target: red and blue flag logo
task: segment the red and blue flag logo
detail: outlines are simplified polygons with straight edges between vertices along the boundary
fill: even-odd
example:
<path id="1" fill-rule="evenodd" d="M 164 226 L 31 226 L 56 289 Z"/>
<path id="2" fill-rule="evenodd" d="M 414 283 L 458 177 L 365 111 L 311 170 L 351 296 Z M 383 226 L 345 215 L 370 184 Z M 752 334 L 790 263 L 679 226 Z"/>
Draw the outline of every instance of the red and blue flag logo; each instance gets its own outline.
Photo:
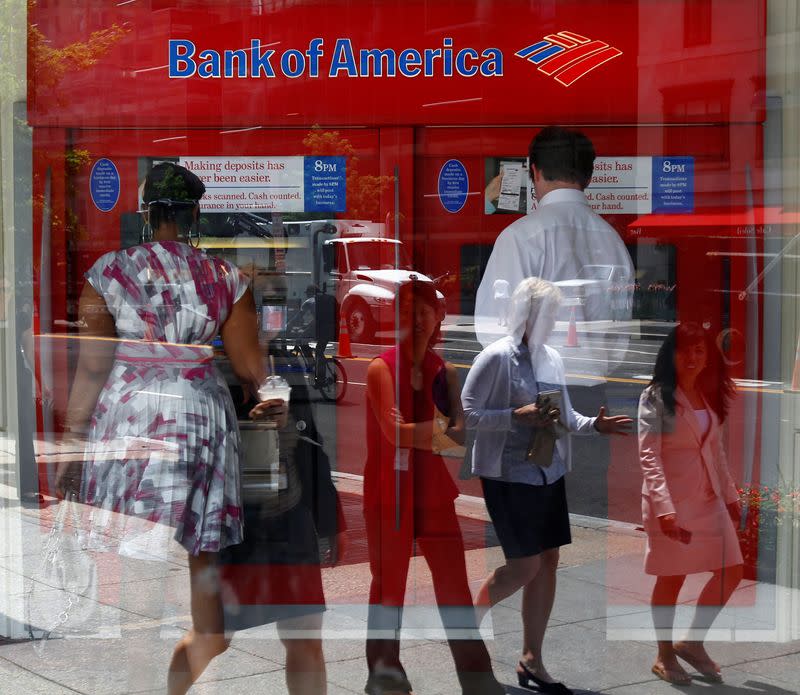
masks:
<path id="1" fill-rule="evenodd" d="M 539 41 L 518 51 L 515 55 L 536 65 L 538 70 L 566 87 L 570 86 L 590 72 L 611 60 L 622 55 L 622 51 L 602 41 L 590 39 L 570 31 L 560 31 L 554 34 L 549 34 Z"/>

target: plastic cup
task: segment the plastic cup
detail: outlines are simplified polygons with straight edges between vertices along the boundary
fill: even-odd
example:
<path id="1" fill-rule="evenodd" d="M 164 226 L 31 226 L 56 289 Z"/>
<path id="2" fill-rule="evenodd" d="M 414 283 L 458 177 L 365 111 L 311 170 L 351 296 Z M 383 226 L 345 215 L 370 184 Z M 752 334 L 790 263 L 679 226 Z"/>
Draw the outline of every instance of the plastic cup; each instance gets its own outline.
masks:
<path id="1" fill-rule="evenodd" d="M 257 393 L 260 401 L 265 401 L 275 399 L 279 399 L 288 403 L 290 399 L 291 388 L 286 380 L 279 376 L 269 376 L 259 385 Z"/>

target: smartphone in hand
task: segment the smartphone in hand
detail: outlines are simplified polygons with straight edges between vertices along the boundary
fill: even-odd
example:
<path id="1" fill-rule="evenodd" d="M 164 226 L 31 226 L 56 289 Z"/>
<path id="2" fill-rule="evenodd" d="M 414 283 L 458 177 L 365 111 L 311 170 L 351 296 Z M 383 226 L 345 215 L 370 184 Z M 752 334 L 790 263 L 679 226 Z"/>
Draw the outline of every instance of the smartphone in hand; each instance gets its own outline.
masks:
<path id="1" fill-rule="evenodd" d="M 553 416 L 554 415 L 553 411 L 556 411 L 554 420 L 560 419 L 561 409 L 561 390 L 546 390 L 538 393 L 536 401 L 537 406 L 549 416 Z"/>

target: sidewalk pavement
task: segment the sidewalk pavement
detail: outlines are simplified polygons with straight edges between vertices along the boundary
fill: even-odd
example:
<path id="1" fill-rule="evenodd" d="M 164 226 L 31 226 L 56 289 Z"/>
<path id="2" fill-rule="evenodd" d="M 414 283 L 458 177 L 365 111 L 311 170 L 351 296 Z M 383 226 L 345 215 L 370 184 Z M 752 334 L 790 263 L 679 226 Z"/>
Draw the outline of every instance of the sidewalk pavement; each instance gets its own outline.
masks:
<path id="1" fill-rule="evenodd" d="M 31 640 L 24 625 L 39 601 L 52 607 L 65 599 L 58 590 L 34 584 L 42 544 L 53 521 L 55 505 L 29 510 L 15 500 L 9 444 L 0 442 L 0 633 L 0 691 L 1 695 L 82 693 L 94 695 L 163 693 L 165 675 L 175 642 L 189 626 L 188 572 L 185 556 L 176 548 L 163 560 L 135 560 L 112 553 L 95 553 L 99 589 L 95 597 L 82 602 L 92 610 L 79 635 L 70 633 L 43 643 Z M 573 544 L 562 550 L 556 601 L 545 642 L 545 659 L 550 672 L 581 693 L 651 694 L 674 693 L 679 689 L 659 680 L 649 672 L 655 653 L 647 601 L 650 583 L 640 570 L 645 538 L 634 526 L 583 517 L 573 517 Z M 745 581 L 710 633 L 709 651 L 723 666 L 725 685 L 713 685 L 700 679 L 680 692 L 743 695 L 800 693 L 800 641 L 781 641 L 782 605 L 799 605 L 796 593 Z M 364 648 L 369 567 L 361 561 L 323 570 L 328 607 L 323 632 L 330 695 L 361 694 L 366 677 Z M 425 561 L 414 557 L 409 575 L 408 601 L 403 632 L 402 659 L 418 695 L 451 695 L 459 692 L 447 644 L 443 641 Z M 191 692 L 205 694 L 285 693 L 284 653 L 273 626 L 236 633 L 230 649 L 214 661 Z M 530 692 L 517 687 L 514 669 L 522 642 L 519 593 L 496 607 L 482 628 L 498 677 L 514 695 Z M 488 571 L 502 561 L 487 523 L 487 547 L 467 550 L 468 573 L 474 591 Z M 478 498 L 460 497 L 457 511 L 464 519 L 485 520 L 485 510 Z M 336 481 L 344 493 L 358 494 L 358 478 L 344 476 Z M 697 580 L 685 588 L 680 600 L 691 601 L 700 589 Z M 681 605 L 676 623 L 687 626 L 691 610 Z"/>

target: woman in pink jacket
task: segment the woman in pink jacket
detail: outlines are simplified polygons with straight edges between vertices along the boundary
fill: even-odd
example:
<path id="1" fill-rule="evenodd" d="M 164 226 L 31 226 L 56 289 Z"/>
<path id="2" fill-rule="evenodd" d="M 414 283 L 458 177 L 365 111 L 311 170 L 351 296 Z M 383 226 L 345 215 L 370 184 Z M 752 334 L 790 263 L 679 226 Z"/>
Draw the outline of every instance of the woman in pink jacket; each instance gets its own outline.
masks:
<path id="1" fill-rule="evenodd" d="M 651 671 L 661 678 L 674 684 L 689 684 L 691 679 L 679 662 L 678 656 L 711 681 L 722 682 L 720 667 L 708 656 L 703 643 L 706 632 L 741 580 L 743 560 L 736 533 L 739 516 L 738 492 L 727 468 L 722 427 L 734 389 L 732 381 L 725 375 L 720 354 L 705 331 L 695 324 L 681 324 L 668 335 L 657 356 L 653 379 L 641 397 L 639 405 L 639 451 L 643 477 L 642 503 L 644 524 L 647 534 L 645 573 L 657 576 L 651 602 L 658 643 L 658 655 Z M 713 572 L 699 597 L 687 641 L 672 643 L 672 633 L 677 599 L 687 574 Z"/>

